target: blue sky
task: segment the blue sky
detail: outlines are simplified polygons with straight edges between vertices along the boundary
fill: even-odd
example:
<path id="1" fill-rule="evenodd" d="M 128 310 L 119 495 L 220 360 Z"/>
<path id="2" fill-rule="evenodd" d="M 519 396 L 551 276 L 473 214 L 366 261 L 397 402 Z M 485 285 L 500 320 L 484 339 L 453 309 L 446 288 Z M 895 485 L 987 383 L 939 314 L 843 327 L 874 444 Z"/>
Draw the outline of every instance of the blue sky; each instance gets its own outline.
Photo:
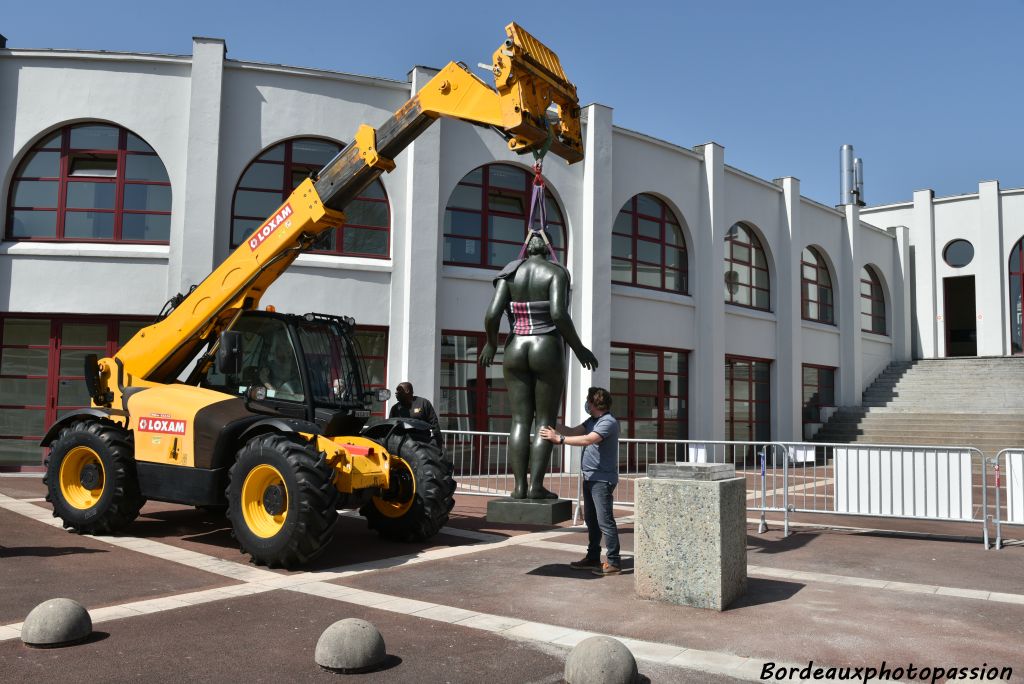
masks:
<path id="1" fill-rule="evenodd" d="M 870 205 L 910 200 L 915 189 L 933 188 L 939 196 L 976 192 L 979 180 L 999 179 L 1003 188 L 1024 187 L 1024 91 L 1021 79 L 1024 0 L 951 1 L 893 0 L 760 2 L 732 0 L 709 2 L 539 2 L 514 5 L 485 2 L 349 2 L 297 4 L 259 0 L 245 2 L 178 0 L 173 3 L 50 0 L 46 2 L 9 2 L 0 16 L 0 33 L 8 37 L 8 47 L 92 49 L 189 54 L 193 34 L 225 38 L 229 58 L 298 65 L 402 80 L 413 65 L 441 66 L 449 61 L 486 62 L 504 36 L 503 25 L 514 19 L 554 49 L 585 103 L 598 102 L 613 108 L 615 123 L 686 147 L 713 140 L 725 146 L 726 162 L 763 178 L 798 176 L 804 195 L 830 205 L 838 200 L 838 147 L 850 142 L 865 162 L 865 196 Z"/>

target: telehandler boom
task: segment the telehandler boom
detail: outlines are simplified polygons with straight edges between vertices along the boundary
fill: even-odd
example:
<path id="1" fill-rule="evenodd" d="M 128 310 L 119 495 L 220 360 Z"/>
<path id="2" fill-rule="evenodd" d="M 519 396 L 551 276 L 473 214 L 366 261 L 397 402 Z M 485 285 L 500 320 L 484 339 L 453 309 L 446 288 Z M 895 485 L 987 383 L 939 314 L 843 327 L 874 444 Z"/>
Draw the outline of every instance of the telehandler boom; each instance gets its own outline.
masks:
<path id="1" fill-rule="evenodd" d="M 507 39 L 492 55 L 493 89 L 459 63 L 450 63 L 378 129 L 362 125 L 352 141 L 313 178 L 304 180 L 266 221 L 200 284 L 171 301 L 169 313 L 140 331 L 109 359 L 87 358 L 84 371 L 93 405 L 58 419 L 41 442 L 50 449 L 46 473 L 47 497 L 66 528 L 81 533 L 114 533 L 130 525 L 147 499 L 224 508 L 242 550 L 258 564 L 293 568 L 317 556 L 330 541 L 339 507 L 359 507 L 371 526 L 387 537 L 419 541 L 433 535 L 447 521 L 455 489 L 451 465 L 423 422 L 390 420 L 364 428 L 375 393 L 366 391 L 365 368 L 352 338 L 354 320 L 317 314 L 289 315 L 258 311 L 261 296 L 301 253 L 311 248 L 325 232 L 345 224 L 344 208 L 380 175 L 396 168 L 393 159 L 437 118 L 448 117 L 495 129 L 515 153 L 551 152 L 573 163 L 583 158 L 577 95 L 554 53 L 513 22 L 506 27 Z"/>

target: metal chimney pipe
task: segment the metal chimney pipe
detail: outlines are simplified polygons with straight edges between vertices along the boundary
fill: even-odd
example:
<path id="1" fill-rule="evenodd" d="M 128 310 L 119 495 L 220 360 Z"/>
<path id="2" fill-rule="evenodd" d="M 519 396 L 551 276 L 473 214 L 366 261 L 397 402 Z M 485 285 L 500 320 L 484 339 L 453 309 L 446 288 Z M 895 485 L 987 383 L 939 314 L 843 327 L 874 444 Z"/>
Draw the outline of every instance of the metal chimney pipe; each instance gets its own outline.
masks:
<path id="1" fill-rule="evenodd" d="M 0 35 L 0 49 L 2 49 L 6 48 L 6 44 L 7 40 L 6 37 L 1 34 Z"/>
<path id="2" fill-rule="evenodd" d="M 854 190 L 858 206 L 865 206 L 863 183 L 863 163 L 861 158 L 857 157 L 853 159 L 854 179 Z"/>
<path id="3" fill-rule="evenodd" d="M 841 148 L 840 159 L 840 199 L 839 204 L 844 205 L 849 204 L 855 201 L 855 184 L 853 146 L 845 143 Z"/>

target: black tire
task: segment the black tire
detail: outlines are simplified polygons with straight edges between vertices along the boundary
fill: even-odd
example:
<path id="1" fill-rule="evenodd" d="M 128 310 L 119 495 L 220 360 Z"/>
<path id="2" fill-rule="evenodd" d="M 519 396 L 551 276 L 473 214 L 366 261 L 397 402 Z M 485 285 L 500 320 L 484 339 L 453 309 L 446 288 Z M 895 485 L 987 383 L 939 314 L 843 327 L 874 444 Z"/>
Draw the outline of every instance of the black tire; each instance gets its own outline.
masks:
<path id="1" fill-rule="evenodd" d="M 75 422 L 63 429 L 51 446 L 51 450 L 45 464 L 47 469 L 43 481 L 47 488 L 46 500 L 53 505 L 53 515 L 61 519 L 65 528 L 80 534 L 114 534 L 124 529 L 135 520 L 146 501 L 140 493 L 133 455 L 133 439 L 131 433 L 112 421 L 101 419 L 90 419 Z M 73 489 L 67 489 L 69 482 L 67 478 L 76 479 L 87 490 L 100 492 L 93 504 L 84 506 L 80 497 L 76 506 L 72 500 L 75 496 Z M 70 454 L 64 481 L 62 486 L 61 471 Z M 76 468 L 76 463 L 85 466 Z"/>
<path id="2" fill-rule="evenodd" d="M 320 554 L 333 537 L 340 495 L 334 485 L 335 469 L 326 461 L 326 455 L 298 436 L 271 433 L 253 437 L 238 453 L 237 459 L 230 471 L 229 484 L 226 491 L 228 503 L 227 516 L 243 553 L 248 553 L 255 564 L 273 567 L 293 568 L 308 562 Z M 270 466 L 281 475 L 286 511 L 279 530 L 271 536 L 261 536 L 251 529 L 242 508 L 243 489 L 247 478 L 260 465 Z M 265 514 L 264 499 L 258 505 Z"/>
<path id="3" fill-rule="evenodd" d="M 393 432 L 387 439 L 379 442 L 393 456 L 397 456 L 408 465 L 415 483 L 415 493 L 411 506 L 399 517 L 386 516 L 373 501 L 364 505 L 359 512 L 367 519 L 369 528 L 378 531 L 381 537 L 404 542 L 418 542 L 431 538 L 447 523 L 454 501 L 456 482 L 453 477 L 453 464 L 445 458 L 443 451 L 434 442 L 418 441 L 409 433 L 399 434 Z"/>

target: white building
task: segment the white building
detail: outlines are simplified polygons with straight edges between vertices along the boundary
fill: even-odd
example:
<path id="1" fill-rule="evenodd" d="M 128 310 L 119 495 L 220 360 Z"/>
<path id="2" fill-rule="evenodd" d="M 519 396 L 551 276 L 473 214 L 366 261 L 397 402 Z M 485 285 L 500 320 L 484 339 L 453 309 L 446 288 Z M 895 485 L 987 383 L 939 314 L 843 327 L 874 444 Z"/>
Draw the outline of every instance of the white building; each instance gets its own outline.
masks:
<path id="1" fill-rule="evenodd" d="M 597 104 L 585 107 L 585 160 L 571 167 L 554 158 L 546 163 L 552 234 L 573 277 L 573 317 L 582 339 L 602 364 L 592 373 L 573 362 L 565 405 L 570 422 L 580 419 L 587 386 L 610 386 L 627 436 L 799 440 L 820 406 L 859 404 L 862 390 L 889 362 L 945 353 L 932 313 L 942 311 L 937 250 L 959 231 L 961 216 L 974 211 L 978 306 L 980 354 L 1009 354 L 1014 329 L 1019 350 L 1019 303 L 1013 328 L 1006 295 L 1009 279 L 1005 256 L 1024 230 L 1006 217 L 1023 215 L 1020 196 L 987 184 L 960 210 L 918 194 L 913 205 L 866 209 L 824 206 L 801 196 L 798 179 L 763 180 L 726 165 L 726 149 L 712 142 L 688 150 L 614 125 L 613 109 Z M 191 56 L 0 48 L 0 203 L 4 207 L 0 265 L 3 334 L 0 370 L 0 466 L 36 466 L 41 455 L 35 440 L 63 411 L 88 402 L 80 378 L 81 356 L 93 349 L 108 354 L 171 297 L 197 283 L 304 177 L 350 140 L 360 123 L 379 125 L 433 74 L 417 67 L 405 83 L 309 69 L 228 60 L 222 40 L 196 37 Z M 458 122 L 439 121 L 397 158 L 397 169 L 349 212 L 351 224 L 326 252 L 304 255 L 262 300 L 281 311 L 351 314 L 365 330 L 364 341 L 378 383 L 391 387 L 405 379 L 433 401 L 451 429 L 505 430 L 507 411 L 499 366 L 483 372 L 474 362 L 496 269 L 515 256 L 524 234 L 528 159 L 514 156 L 494 133 Z M 928 306 L 911 304 L 911 259 L 928 249 L 929 260 L 917 256 L 916 291 Z M 999 240 L 979 235 L 999 224 Z"/>

